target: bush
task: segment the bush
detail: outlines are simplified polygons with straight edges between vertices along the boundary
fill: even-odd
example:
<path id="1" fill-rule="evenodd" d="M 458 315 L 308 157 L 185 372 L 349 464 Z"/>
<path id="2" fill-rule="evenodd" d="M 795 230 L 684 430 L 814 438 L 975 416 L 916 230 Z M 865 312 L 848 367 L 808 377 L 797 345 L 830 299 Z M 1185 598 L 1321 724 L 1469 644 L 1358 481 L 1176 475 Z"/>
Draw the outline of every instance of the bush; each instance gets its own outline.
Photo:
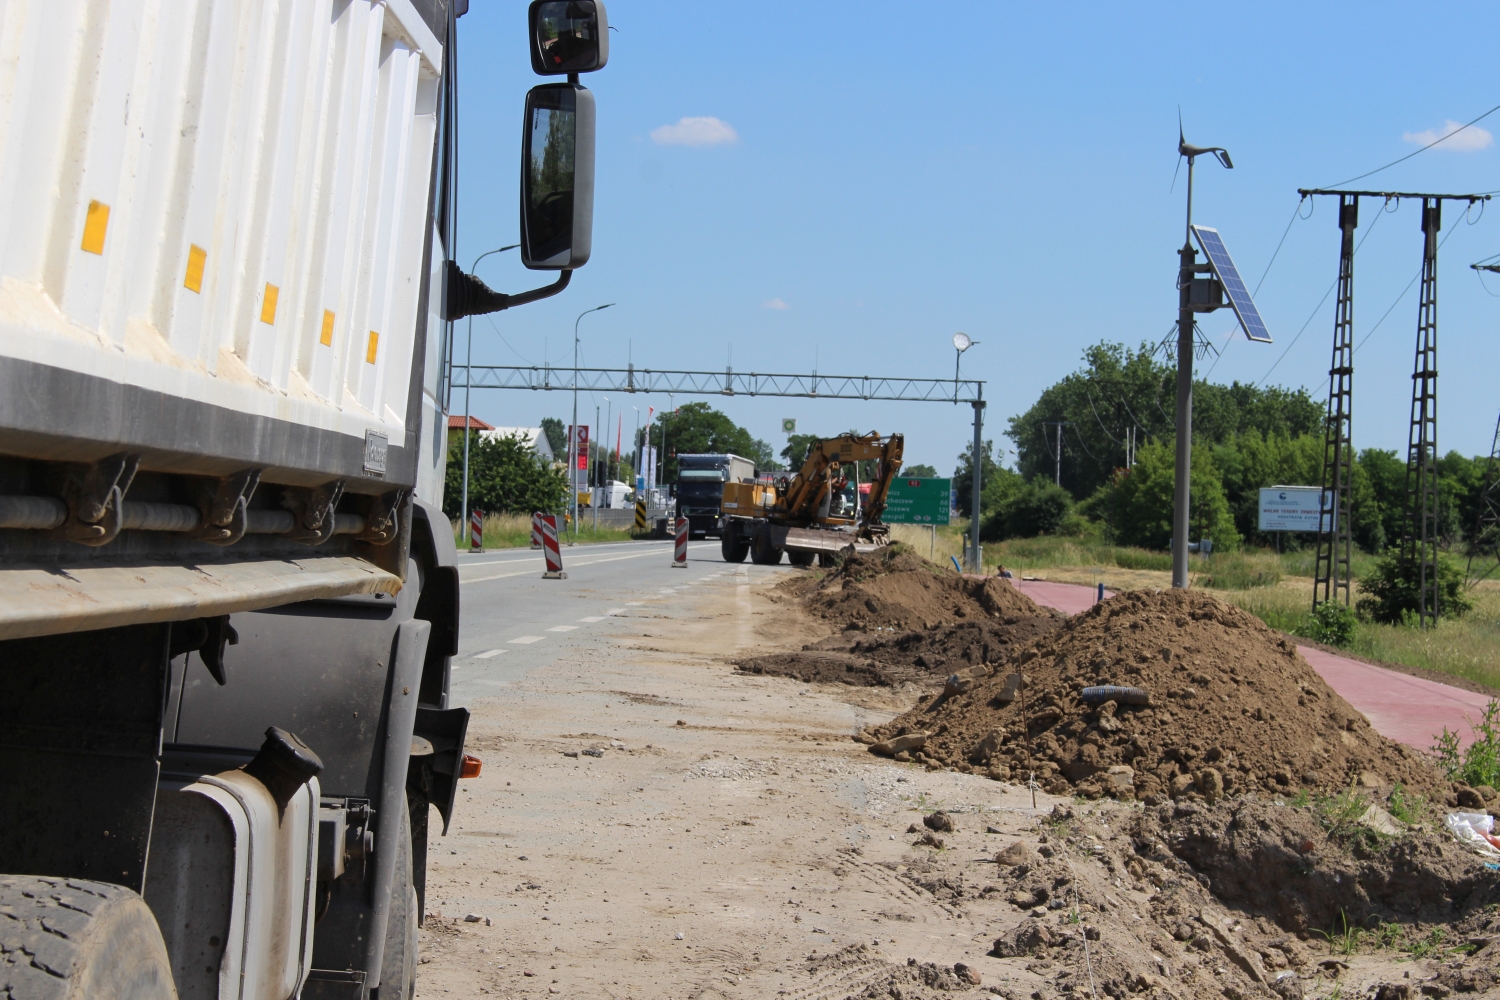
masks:
<path id="1" fill-rule="evenodd" d="M 1308 637 L 1318 642 L 1339 647 L 1347 646 L 1353 639 L 1357 624 L 1356 616 L 1350 608 L 1334 599 L 1318 604 L 1313 610 L 1309 619 Z"/>
<path id="2" fill-rule="evenodd" d="M 1415 621 L 1419 609 L 1418 594 L 1418 576 L 1416 566 L 1395 553 L 1379 558 L 1371 572 L 1359 580 L 1361 596 L 1356 605 L 1359 613 L 1380 624 L 1405 624 Z M 1465 592 L 1464 572 L 1446 555 L 1439 554 L 1437 563 L 1438 585 L 1438 612 L 1442 618 L 1458 618 L 1472 609 L 1473 603 Z"/>
<path id="3" fill-rule="evenodd" d="M 981 526 L 981 536 L 989 539 L 1024 538 L 1059 534 L 1072 508 L 1072 501 L 1068 492 L 1051 481 L 1034 481 L 1017 485 L 994 496 L 995 504 L 985 510 L 985 518 Z"/>
<path id="4" fill-rule="evenodd" d="M 1492 699 L 1485 708 L 1483 719 L 1472 726 L 1473 742 L 1463 750 L 1459 750 L 1459 735 L 1444 728 L 1434 746 L 1440 768 L 1450 780 L 1461 781 L 1471 786 L 1488 785 L 1492 787 L 1500 786 L 1500 704 Z"/>
<path id="5" fill-rule="evenodd" d="M 470 443 L 469 468 L 469 507 L 489 514 L 547 512 L 560 512 L 567 499 L 567 482 L 564 474 L 536 453 L 520 435 L 484 437 L 474 433 Z M 450 449 L 445 479 L 444 512 L 451 518 L 459 518 L 463 492 L 462 437 L 457 437 Z"/>
<path id="6" fill-rule="evenodd" d="M 1097 511 L 1103 516 L 1117 544 L 1167 550 L 1171 541 L 1174 503 L 1174 445 L 1171 439 L 1154 440 L 1140 447 L 1134 468 L 1119 471 L 1111 482 L 1087 502 L 1088 509 Z M 1241 543 L 1210 448 L 1198 446 L 1192 449 L 1191 484 L 1191 533 L 1194 538 L 1211 538 L 1216 553 L 1236 550 Z"/>

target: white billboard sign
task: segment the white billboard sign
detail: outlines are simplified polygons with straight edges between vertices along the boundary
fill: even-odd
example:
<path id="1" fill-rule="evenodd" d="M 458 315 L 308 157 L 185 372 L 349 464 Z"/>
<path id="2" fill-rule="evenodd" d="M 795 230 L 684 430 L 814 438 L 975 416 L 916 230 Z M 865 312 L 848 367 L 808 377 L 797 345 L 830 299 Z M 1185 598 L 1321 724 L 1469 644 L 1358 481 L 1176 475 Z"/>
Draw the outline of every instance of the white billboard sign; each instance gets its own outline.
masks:
<path id="1" fill-rule="evenodd" d="M 1284 531 L 1319 532 L 1325 492 L 1320 487 L 1300 486 L 1273 486 L 1259 489 L 1258 527 L 1260 531 Z"/>

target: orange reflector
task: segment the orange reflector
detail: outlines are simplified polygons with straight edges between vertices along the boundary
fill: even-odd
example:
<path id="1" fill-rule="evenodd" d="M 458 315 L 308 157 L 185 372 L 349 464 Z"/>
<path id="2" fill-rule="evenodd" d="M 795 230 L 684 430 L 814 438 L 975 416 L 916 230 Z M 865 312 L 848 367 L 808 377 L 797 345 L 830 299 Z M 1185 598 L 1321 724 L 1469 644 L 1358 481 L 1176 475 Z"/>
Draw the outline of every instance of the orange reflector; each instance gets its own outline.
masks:
<path id="1" fill-rule="evenodd" d="M 194 244 L 190 244 L 189 252 L 184 281 L 184 287 L 195 293 L 201 293 L 202 284 L 206 261 L 206 250 Z"/>
<path id="2" fill-rule="evenodd" d="M 105 242 L 110 211 L 109 206 L 92 199 L 87 207 L 81 246 L 83 251 L 102 256 Z"/>
<path id="3" fill-rule="evenodd" d="M 262 308 L 260 316 L 261 322 L 270 325 L 274 325 L 276 316 L 279 293 L 279 287 L 268 282 L 265 285 Z"/>
<path id="4" fill-rule="evenodd" d="M 368 337 L 366 356 L 366 362 L 372 364 L 376 364 L 379 338 L 378 332 L 371 330 Z"/>
<path id="5" fill-rule="evenodd" d="M 324 310 L 320 338 L 320 343 L 325 346 L 331 346 L 332 344 L 335 315 L 333 311 L 329 310 Z"/>
<path id="6" fill-rule="evenodd" d="M 461 768 L 459 777 L 464 779 L 480 777 L 483 763 L 480 759 L 465 753 L 462 760 Z"/>

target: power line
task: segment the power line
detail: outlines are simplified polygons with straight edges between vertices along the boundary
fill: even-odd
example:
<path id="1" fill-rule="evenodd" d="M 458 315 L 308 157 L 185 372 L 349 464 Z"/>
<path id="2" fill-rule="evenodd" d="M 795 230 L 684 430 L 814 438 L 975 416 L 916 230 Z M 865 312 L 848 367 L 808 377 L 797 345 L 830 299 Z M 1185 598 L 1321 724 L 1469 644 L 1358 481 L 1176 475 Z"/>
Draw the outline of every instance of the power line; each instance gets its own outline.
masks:
<path id="1" fill-rule="evenodd" d="M 1360 341 L 1354 348 L 1355 354 L 1380 326 L 1410 290 L 1421 276 L 1421 266 L 1418 271 L 1381 318 Z M 1439 242 L 1439 250 L 1452 235 L 1458 231 L 1456 226 Z"/>
<path id="2" fill-rule="evenodd" d="M 1500 109 L 1500 105 L 1496 105 L 1479 116 L 1457 129 L 1442 136 L 1430 143 L 1383 166 L 1368 172 L 1325 187 L 1336 188 L 1366 178 L 1405 161 L 1433 147 L 1472 126 Z"/>
<path id="3" fill-rule="evenodd" d="M 1295 345 L 1321 309 L 1329 296 L 1337 285 L 1336 278 L 1292 340 L 1262 378 L 1256 382 L 1256 387 L 1262 386 Z M 1383 207 L 1359 241 L 1355 249 L 1356 254 L 1372 233 L 1380 218 L 1385 214 L 1389 214 L 1389 210 Z"/>

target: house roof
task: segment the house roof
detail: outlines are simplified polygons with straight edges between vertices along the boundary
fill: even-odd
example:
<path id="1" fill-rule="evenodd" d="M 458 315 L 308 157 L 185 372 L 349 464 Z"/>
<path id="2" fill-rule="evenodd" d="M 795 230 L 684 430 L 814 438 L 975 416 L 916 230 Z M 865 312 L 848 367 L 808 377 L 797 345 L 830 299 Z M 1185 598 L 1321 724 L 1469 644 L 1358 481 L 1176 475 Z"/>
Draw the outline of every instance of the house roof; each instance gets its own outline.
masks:
<path id="1" fill-rule="evenodd" d="M 492 425 L 476 417 L 469 416 L 469 427 L 473 430 L 486 431 L 494 429 Z M 448 429 L 453 430 L 464 429 L 464 415 L 448 415 Z"/>

